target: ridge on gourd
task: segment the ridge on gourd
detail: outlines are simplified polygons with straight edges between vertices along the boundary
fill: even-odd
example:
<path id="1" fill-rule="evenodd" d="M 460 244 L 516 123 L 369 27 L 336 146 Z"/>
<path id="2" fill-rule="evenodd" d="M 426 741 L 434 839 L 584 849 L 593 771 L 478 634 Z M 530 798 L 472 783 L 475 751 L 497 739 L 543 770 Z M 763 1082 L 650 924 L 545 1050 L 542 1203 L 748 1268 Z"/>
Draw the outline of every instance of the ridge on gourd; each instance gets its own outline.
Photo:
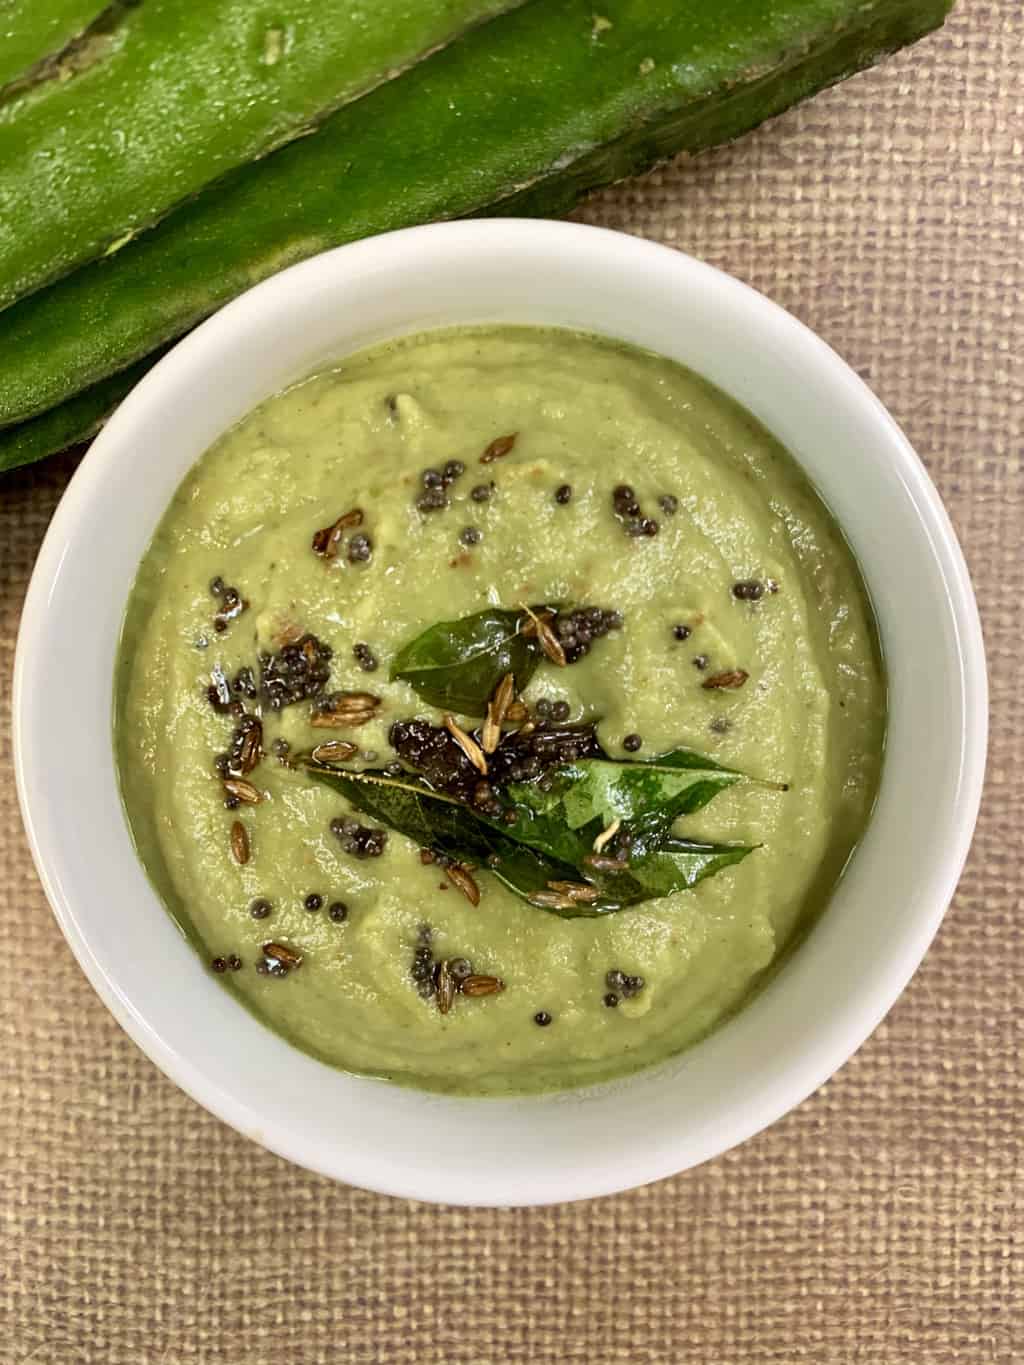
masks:
<path id="1" fill-rule="evenodd" d="M 25 87 L 44 73 L 63 51 L 110 8 L 109 0 L 7 0 L 0 11 L 0 101 L 4 98 L 13 82 Z"/>
<path id="2" fill-rule="evenodd" d="M 951 0 L 725 0 L 714 8 L 670 6 L 663 0 L 605 0 L 598 16 L 584 0 L 567 0 L 556 8 L 534 2 L 478 28 L 402 76 L 336 113 L 316 134 L 228 177 L 123 249 L 0 313 L 0 426 L 30 419 L 141 359 L 262 278 L 331 246 L 413 223 L 487 213 L 537 215 L 565 212 L 586 191 L 643 170 L 682 149 L 694 152 L 728 140 L 939 25 Z M 10 460 L 0 431 L 0 469 Z M 532 72 L 545 72 L 545 80 L 523 81 Z"/>
<path id="3" fill-rule="evenodd" d="M 0 307 L 58 277 L 160 219 L 171 208 L 226 173 L 311 130 L 344 103 L 393 78 L 473 26 L 523 0 L 376 0 L 372 5 L 324 5 L 321 0 L 290 0 L 278 22 L 271 11 L 248 0 L 189 0 L 185 3 L 144 3 L 111 7 L 109 26 L 78 63 L 56 63 L 51 78 L 32 81 L 0 107 Z"/>

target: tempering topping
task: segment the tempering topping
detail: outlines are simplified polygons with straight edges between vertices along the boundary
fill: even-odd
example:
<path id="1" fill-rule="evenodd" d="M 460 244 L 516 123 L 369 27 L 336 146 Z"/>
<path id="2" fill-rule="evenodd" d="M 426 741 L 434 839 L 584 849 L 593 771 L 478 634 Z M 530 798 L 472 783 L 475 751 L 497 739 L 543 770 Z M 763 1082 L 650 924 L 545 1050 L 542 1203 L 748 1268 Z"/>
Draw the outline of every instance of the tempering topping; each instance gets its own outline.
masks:
<path id="1" fill-rule="evenodd" d="M 265 653 L 260 656 L 261 676 L 261 694 L 266 705 L 276 711 L 320 694 L 329 678 L 333 650 L 310 633 L 305 633 L 292 643 L 288 643 L 275 653 Z"/>
<path id="2" fill-rule="evenodd" d="M 353 819 L 338 817 L 331 821 L 330 830 L 340 841 L 344 850 L 352 856 L 361 859 L 378 857 L 383 854 L 387 841 L 388 835 L 386 830 L 361 825 Z"/>

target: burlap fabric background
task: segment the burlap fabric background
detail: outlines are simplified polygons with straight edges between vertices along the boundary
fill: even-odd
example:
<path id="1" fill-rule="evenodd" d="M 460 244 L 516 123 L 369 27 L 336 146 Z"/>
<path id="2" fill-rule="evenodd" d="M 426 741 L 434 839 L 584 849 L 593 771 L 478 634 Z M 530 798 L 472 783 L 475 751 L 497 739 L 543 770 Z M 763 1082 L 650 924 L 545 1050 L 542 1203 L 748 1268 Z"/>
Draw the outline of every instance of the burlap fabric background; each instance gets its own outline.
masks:
<path id="1" fill-rule="evenodd" d="M 1020 0 L 964 0 L 943 34 L 793 112 L 736 145 L 601 195 L 580 217 L 675 244 L 723 266 L 772 295 L 820 332 L 865 376 L 905 427 L 942 491 L 965 546 L 985 618 L 992 683 L 993 737 L 986 802 L 969 869 L 935 947 L 891 1017 L 839 1076 L 775 1128 L 706 1167 L 647 1189 L 590 1204 L 528 1211 L 458 1211 L 384 1199 L 305 1174 L 235 1135 L 177 1091 L 119 1031 L 74 963 L 49 914 L 25 850 L 11 778 L 7 714 L 11 657 L 23 593 L 38 543 L 74 462 L 66 458 L 0 481 L 0 914 L 0 1159 L 0 1361 L 51 1365 L 310 1365 L 314 1362 L 576 1363 L 903 1365 L 1024 1361 L 1024 1262 L 1020 1166 L 1024 1095 L 1021 1067 L 1024 710 L 1019 699 L 1024 566 L 1022 203 L 1024 196 L 1024 17 Z"/>

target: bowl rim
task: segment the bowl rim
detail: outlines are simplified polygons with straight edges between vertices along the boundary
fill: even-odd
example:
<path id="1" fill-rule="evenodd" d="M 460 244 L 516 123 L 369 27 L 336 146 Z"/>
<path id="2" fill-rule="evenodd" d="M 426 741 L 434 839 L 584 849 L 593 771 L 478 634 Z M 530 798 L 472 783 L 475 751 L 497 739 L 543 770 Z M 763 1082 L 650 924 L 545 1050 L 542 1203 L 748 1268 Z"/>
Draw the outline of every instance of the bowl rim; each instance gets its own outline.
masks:
<path id="1" fill-rule="evenodd" d="M 480 219 L 403 229 L 330 250 L 272 276 L 229 303 L 175 345 L 134 388 L 93 443 L 65 491 L 44 538 L 25 599 L 16 650 L 12 699 L 15 777 L 24 825 L 36 869 L 58 924 L 93 987 L 127 1033 L 170 1079 L 216 1116 L 278 1154 L 309 1169 L 383 1193 L 450 1203 L 509 1205 L 550 1203 L 611 1193 L 668 1176 L 721 1153 L 758 1132 L 805 1099 L 854 1054 L 893 1005 L 927 951 L 954 892 L 968 852 L 980 804 L 987 744 L 987 682 L 981 624 L 965 560 L 943 504 L 923 465 L 894 419 L 860 377 L 815 333 L 767 297 L 723 271 L 669 247 L 604 229 L 559 221 Z M 488 251 L 508 242 L 566 253 L 597 238 L 632 269 L 686 272 L 706 290 L 726 291 L 829 366 L 873 422 L 921 518 L 941 573 L 954 636 L 963 700 L 960 719 L 956 819 L 944 865 L 934 876 L 930 914 L 921 914 L 875 990 L 867 994 L 825 1047 L 809 1048 L 734 1120 L 727 1134 L 707 1134 L 691 1159 L 680 1162 L 672 1155 L 645 1162 L 640 1170 L 624 1162 L 623 1177 L 595 1173 L 557 1197 L 538 1184 L 537 1190 L 496 1191 L 493 1198 L 449 1188 L 432 1188 L 404 1171 L 372 1175 L 311 1149 L 286 1131 L 269 1131 L 258 1109 L 211 1083 L 199 1064 L 168 1045 L 98 959 L 70 903 L 45 826 L 37 816 L 46 800 L 46 782 L 34 759 L 25 702 L 48 626 L 46 607 L 68 545 L 88 503 L 100 496 L 126 455 L 124 439 L 149 404 L 204 348 L 229 353 L 232 336 L 243 326 L 258 325 L 258 310 L 327 270 L 376 268 L 391 253 L 439 243 L 447 250 Z M 467 1099 L 451 1103 L 477 1105 L 496 1101 Z"/>

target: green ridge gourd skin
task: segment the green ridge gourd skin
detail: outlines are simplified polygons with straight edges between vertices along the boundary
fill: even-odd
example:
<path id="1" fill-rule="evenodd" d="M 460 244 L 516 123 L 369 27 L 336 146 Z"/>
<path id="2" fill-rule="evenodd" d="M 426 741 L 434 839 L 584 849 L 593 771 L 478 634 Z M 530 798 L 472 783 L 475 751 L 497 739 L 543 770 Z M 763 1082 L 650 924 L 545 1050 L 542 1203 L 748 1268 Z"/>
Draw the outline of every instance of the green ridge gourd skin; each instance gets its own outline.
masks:
<path id="1" fill-rule="evenodd" d="M 0 8 L 0 95 L 11 82 L 29 75 L 32 69 L 61 53 L 69 43 L 85 31 L 108 7 L 105 0 L 6 0 Z"/>
<path id="2" fill-rule="evenodd" d="M 555 7 L 534 2 L 476 29 L 407 73 L 339 111 L 316 133 L 230 175 L 135 241 L 0 313 L 0 427 L 33 418 L 138 361 L 256 282 L 325 248 L 408 224 L 483 213 L 556 214 L 567 211 L 584 192 L 647 167 L 683 148 L 694 152 L 731 138 L 940 24 L 949 0 L 725 0 L 714 6 L 681 6 L 658 0 L 607 0 L 596 17 L 592 4 L 567 0 Z M 47 428 L 40 427 L 27 442 L 0 431 L 0 469 L 45 454 Z"/>
<path id="3" fill-rule="evenodd" d="M 83 390 L 71 398 L 18 425 L 0 431 L 0 472 L 29 464 L 94 437 L 122 400 L 167 349 L 161 347 L 157 352 Z"/>
<path id="4" fill-rule="evenodd" d="M 35 289 L 150 225 L 174 206 L 225 173 L 310 130 L 341 105 L 388 80 L 467 29 L 521 0 L 373 0 L 373 4 L 325 4 L 320 0 L 292 0 L 279 11 L 247 0 L 147 0 L 122 10 L 116 24 L 93 44 L 89 59 L 68 78 L 43 81 L 0 106 L 0 307 Z"/>

